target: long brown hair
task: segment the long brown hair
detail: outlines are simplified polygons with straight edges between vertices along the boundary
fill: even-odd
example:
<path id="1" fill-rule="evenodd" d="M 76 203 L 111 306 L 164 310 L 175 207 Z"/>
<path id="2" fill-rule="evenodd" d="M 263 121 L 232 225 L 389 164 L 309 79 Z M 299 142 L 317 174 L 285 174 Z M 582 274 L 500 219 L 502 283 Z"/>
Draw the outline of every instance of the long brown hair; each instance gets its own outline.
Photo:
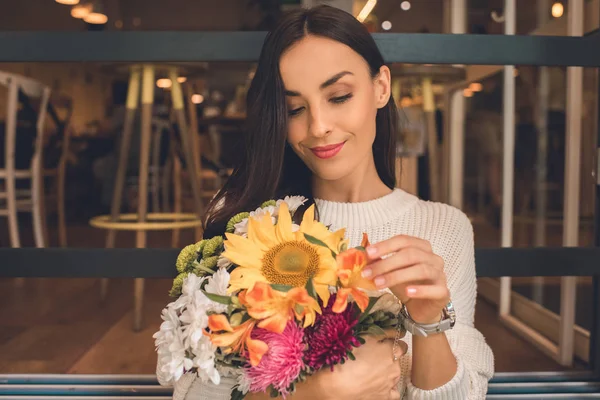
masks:
<path id="1" fill-rule="evenodd" d="M 245 137 L 245 151 L 232 175 L 208 206 L 205 238 L 223 234 L 228 220 L 239 212 L 253 210 L 261 205 L 264 201 L 290 195 L 303 195 L 313 202 L 311 179 L 312 173 L 286 142 L 288 113 L 284 91 L 284 87 L 279 68 L 280 58 L 284 51 L 307 35 L 321 36 L 345 44 L 363 57 L 368 63 L 372 77 L 376 77 L 385 62 L 375 42 L 365 27 L 351 15 L 339 9 L 329 6 L 319 6 L 309 9 L 302 9 L 285 14 L 274 29 L 268 33 L 261 52 L 256 71 L 247 95 L 247 113 Z M 373 151 L 377 172 L 384 183 L 392 189 L 395 185 L 396 125 L 398 112 L 392 96 L 387 104 L 376 113 L 376 135 L 373 145 Z"/>

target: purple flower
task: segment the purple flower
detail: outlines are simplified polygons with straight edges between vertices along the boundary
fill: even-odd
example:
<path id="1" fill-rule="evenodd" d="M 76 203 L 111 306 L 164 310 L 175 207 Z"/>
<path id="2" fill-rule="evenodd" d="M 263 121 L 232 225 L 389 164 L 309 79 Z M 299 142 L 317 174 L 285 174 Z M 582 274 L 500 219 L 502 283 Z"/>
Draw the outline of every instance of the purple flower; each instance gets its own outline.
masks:
<path id="1" fill-rule="evenodd" d="M 350 303 L 343 313 L 336 313 L 332 311 L 332 307 L 335 302 L 335 295 L 332 295 L 326 308 L 324 308 L 322 314 L 317 316 L 315 324 L 305 330 L 305 340 L 308 346 L 304 356 L 306 364 L 314 370 L 318 370 L 325 366 L 330 366 L 332 370 L 335 365 L 340 363 L 348 358 L 348 352 L 352 351 L 354 347 L 359 347 L 360 343 L 354 332 L 354 327 L 358 322 L 358 314 L 356 309 L 354 303 Z"/>

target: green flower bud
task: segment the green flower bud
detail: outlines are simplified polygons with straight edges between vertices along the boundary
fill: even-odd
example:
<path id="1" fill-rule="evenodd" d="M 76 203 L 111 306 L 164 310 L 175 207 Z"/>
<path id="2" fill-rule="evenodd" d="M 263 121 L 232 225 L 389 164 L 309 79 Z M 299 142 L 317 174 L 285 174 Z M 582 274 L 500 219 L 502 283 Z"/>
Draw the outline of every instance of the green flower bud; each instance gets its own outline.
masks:
<path id="1" fill-rule="evenodd" d="M 169 296 L 172 297 L 176 298 L 180 296 L 181 296 L 183 283 L 185 279 L 189 274 L 189 272 L 183 272 L 178 275 L 173 281 L 173 285 L 169 293 Z"/>
<path id="2" fill-rule="evenodd" d="M 233 233 L 235 229 L 235 224 L 239 223 L 240 222 L 244 219 L 249 217 L 249 212 L 241 212 L 231 218 L 227 224 L 226 228 L 226 232 Z"/>
<path id="3" fill-rule="evenodd" d="M 385 319 L 386 316 L 384 311 L 383 310 L 379 310 L 372 314 L 372 315 L 375 321 L 377 321 Z"/>
<path id="4" fill-rule="evenodd" d="M 193 262 L 197 259 L 198 255 L 197 250 L 199 244 L 193 244 L 187 246 L 183 248 L 178 256 L 176 263 L 176 267 L 177 271 L 181 273 L 186 272 L 190 272 L 193 267 Z"/>
<path id="5" fill-rule="evenodd" d="M 215 236 L 207 241 L 203 249 L 202 254 L 203 259 L 205 259 L 217 255 L 222 251 L 223 247 L 223 237 L 219 236 Z"/>
<path id="6" fill-rule="evenodd" d="M 239 313 L 235 313 L 230 317 L 229 321 L 231 326 L 234 327 L 239 326 L 242 322 L 242 314 L 238 312 Z"/>
<path id="7" fill-rule="evenodd" d="M 277 204 L 275 200 L 269 200 L 262 203 L 261 208 L 265 208 L 271 206 L 276 206 L 276 204 Z"/>
<path id="8" fill-rule="evenodd" d="M 197 275 L 201 277 L 211 273 L 211 275 L 216 271 L 218 256 L 211 256 L 213 257 L 204 258 L 198 263 L 197 263 L 195 268 L 193 272 Z"/>
<path id="9" fill-rule="evenodd" d="M 197 243 L 196 244 L 197 247 L 196 250 L 198 254 L 202 254 L 203 250 L 205 246 L 208 241 L 209 240 L 205 239 Z"/>

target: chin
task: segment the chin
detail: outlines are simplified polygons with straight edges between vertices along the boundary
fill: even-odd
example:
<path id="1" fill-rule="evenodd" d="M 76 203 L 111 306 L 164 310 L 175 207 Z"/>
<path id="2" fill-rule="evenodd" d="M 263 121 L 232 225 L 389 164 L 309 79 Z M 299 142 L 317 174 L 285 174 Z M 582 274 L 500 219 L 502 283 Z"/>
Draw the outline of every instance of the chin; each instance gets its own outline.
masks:
<path id="1" fill-rule="evenodd" d="M 335 181 L 341 179 L 349 174 L 353 170 L 352 166 L 348 163 L 343 163 L 339 162 L 334 164 L 325 165 L 318 163 L 322 165 L 313 165 L 311 169 L 314 175 L 320 179 L 327 181 Z"/>

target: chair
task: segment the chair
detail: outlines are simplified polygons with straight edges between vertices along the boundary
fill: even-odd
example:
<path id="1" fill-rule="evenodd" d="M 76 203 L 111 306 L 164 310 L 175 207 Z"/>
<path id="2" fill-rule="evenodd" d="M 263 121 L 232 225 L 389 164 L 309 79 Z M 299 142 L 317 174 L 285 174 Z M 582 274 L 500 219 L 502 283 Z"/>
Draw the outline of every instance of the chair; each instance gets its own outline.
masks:
<path id="1" fill-rule="evenodd" d="M 0 85 L 7 87 L 8 93 L 5 133 L 4 165 L 0 170 L 0 182 L 4 184 L 0 192 L 0 199 L 4 204 L 0 203 L 0 215 L 8 218 L 11 247 L 21 247 L 17 217 L 17 211 L 26 211 L 32 213 L 35 245 L 39 248 L 45 247 L 44 222 L 43 157 L 43 134 L 46 115 L 50 94 L 50 88 L 32 79 L 0 70 Z M 29 165 L 16 165 L 17 133 L 25 135 L 29 133 L 32 141 L 32 155 Z M 39 99 L 39 106 L 37 110 L 33 110 L 36 121 L 18 120 L 20 94 L 29 98 Z M 16 180 L 30 180 L 30 189 L 17 189 Z"/>

